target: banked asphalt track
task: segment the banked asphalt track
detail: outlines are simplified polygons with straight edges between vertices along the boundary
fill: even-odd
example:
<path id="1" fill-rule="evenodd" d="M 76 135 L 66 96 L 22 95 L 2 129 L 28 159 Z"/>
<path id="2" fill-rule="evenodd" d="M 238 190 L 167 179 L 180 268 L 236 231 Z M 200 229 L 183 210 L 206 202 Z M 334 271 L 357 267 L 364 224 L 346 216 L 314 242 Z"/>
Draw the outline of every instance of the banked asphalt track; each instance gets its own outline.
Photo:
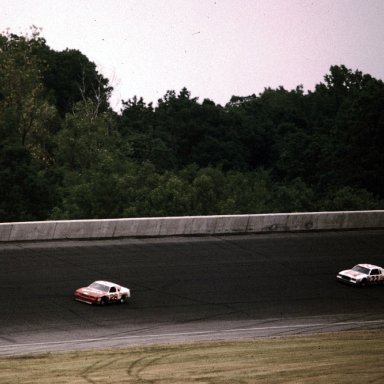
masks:
<path id="1" fill-rule="evenodd" d="M 364 261 L 384 266 L 384 230 L 366 230 L 362 231 L 264 234 L 213 237 L 186 237 L 118 240 L 17 243 L 0 244 L 0 355 L 14 355 L 26 353 L 179 342 L 203 340 L 239 339 L 353 329 L 384 328 L 384 286 L 360 288 L 346 286 L 336 282 L 335 276 L 338 271 Z M 72 294 L 75 289 L 97 279 L 110 280 L 129 287 L 132 293 L 131 304 L 97 307 L 73 301 Z"/>

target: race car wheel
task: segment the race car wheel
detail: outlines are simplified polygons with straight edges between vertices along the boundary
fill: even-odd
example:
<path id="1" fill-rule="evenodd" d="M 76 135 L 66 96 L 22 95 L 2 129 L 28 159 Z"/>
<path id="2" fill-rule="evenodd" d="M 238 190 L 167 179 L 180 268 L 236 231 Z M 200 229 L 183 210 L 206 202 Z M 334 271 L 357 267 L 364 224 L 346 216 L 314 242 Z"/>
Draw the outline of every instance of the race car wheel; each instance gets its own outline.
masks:
<path id="1" fill-rule="evenodd" d="M 100 303 L 100 305 L 105 305 L 109 302 L 108 301 L 107 297 L 102 297 Z"/>
<path id="2" fill-rule="evenodd" d="M 367 279 L 363 279 L 361 282 L 361 286 L 363 287 L 367 286 Z"/>
<path id="3" fill-rule="evenodd" d="M 119 303 L 123 304 L 128 302 L 128 300 L 127 296 L 122 296 L 120 300 L 119 299 Z"/>

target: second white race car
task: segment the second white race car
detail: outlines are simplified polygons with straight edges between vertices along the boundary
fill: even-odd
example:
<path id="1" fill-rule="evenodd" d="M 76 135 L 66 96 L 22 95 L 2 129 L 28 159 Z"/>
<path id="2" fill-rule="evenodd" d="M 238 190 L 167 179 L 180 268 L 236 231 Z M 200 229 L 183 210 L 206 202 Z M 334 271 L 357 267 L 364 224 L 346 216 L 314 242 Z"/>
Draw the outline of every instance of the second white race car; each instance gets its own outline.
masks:
<path id="1" fill-rule="evenodd" d="M 351 269 L 344 270 L 338 273 L 336 277 L 340 282 L 356 285 L 364 286 L 374 284 L 384 284 L 384 269 L 376 265 L 368 264 L 357 264 Z"/>

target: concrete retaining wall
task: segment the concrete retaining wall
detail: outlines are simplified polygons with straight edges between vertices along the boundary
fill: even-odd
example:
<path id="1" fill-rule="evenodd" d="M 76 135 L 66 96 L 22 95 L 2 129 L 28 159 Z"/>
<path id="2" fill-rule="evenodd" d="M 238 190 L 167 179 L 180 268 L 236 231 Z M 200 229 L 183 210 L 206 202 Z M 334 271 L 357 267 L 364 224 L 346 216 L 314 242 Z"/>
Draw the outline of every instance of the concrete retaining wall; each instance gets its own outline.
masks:
<path id="1" fill-rule="evenodd" d="M 188 236 L 193 235 L 221 235 L 225 234 L 306 231 L 339 230 L 384 228 L 384 210 L 379 211 L 327 212 L 276 214 L 235 215 L 229 216 L 203 216 L 119 219 L 59 221 L 26 222 L 14 223 L 0 223 L 0 242 L 23 241 L 59 240 L 66 239 L 100 239 L 130 237 Z"/>

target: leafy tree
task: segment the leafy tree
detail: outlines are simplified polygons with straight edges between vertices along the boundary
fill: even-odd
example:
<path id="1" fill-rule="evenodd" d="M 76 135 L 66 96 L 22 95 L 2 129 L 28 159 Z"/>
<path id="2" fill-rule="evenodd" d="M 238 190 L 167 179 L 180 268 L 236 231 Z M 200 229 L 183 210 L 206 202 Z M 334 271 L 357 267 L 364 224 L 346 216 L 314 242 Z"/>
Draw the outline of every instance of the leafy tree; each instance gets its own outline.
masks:
<path id="1" fill-rule="evenodd" d="M 364 189 L 360 189 L 347 186 L 343 187 L 335 188 L 329 191 L 327 195 L 321 203 L 321 209 L 331 211 L 348 211 L 359 210 L 380 209 L 384 209 L 384 201 L 376 199 L 373 194 Z"/>
<path id="2" fill-rule="evenodd" d="M 270 88 L 265 89 L 259 96 L 253 95 L 246 97 L 233 97 L 226 107 L 230 114 L 236 116 L 237 135 L 239 135 L 241 151 L 246 153 L 247 162 L 250 169 L 256 169 L 260 167 L 274 167 L 279 158 L 279 152 L 282 148 L 277 146 L 284 140 L 286 132 L 280 127 L 289 126 L 295 126 L 301 131 L 305 132 L 307 127 L 306 118 L 302 101 L 304 97 L 302 87 L 298 87 L 293 91 L 287 91 L 282 87 L 277 88 L 279 89 L 274 90 Z"/>
<path id="3" fill-rule="evenodd" d="M 113 117 L 109 112 L 99 113 L 97 106 L 90 100 L 77 103 L 74 109 L 74 113 L 67 114 L 61 131 L 56 135 L 57 145 L 56 159 L 57 163 L 71 170 L 82 171 L 93 168 L 100 168 L 112 160 L 119 152 L 114 150 L 118 148 L 119 136 L 114 121 Z"/>
<path id="4" fill-rule="evenodd" d="M 225 181 L 222 186 L 223 192 L 223 197 L 218 203 L 218 212 L 222 214 L 244 214 L 269 212 L 271 201 L 271 193 L 272 183 L 271 178 L 268 172 L 262 169 L 257 171 L 247 172 L 231 171 L 226 174 Z"/>
<path id="5" fill-rule="evenodd" d="M 2 35 L 0 39 L 0 86 L 1 94 L 0 107 L 1 139 L 15 144 L 19 144 L 28 149 L 32 157 L 44 163 L 51 162 L 52 138 L 52 131 L 57 123 L 56 112 L 55 108 L 50 105 L 46 98 L 46 91 L 42 82 L 41 68 L 45 65 L 32 53 L 35 47 L 45 43 L 34 29 L 31 36 Z"/>
<path id="6" fill-rule="evenodd" d="M 55 198 L 55 193 L 50 183 L 53 180 L 39 170 L 32 162 L 29 152 L 23 146 L 18 146 L 0 145 L 0 222 L 13 221 L 42 220 L 47 217 L 51 206 Z"/>
<path id="7" fill-rule="evenodd" d="M 316 168 L 312 170 L 314 176 L 318 177 L 321 183 L 318 188 L 326 189 L 328 185 L 350 186 L 360 188 L 365 188 L 379 197 L 383 197 L 384 175 L 381 165 L 384 160 L 381 145 L 383 141 L 384 101 L 384 85 L 382 81 L 374 79 L 369 75 L 364 75 L 359 71 L 354 72 L 343 66 L 332 66 L 329 75 L 325 75 L 325 84 L 318 84 L 315 92 L 308 95 L 309 103 L 311 107 L 311 121 L 314 121 L 314 139 L 320 155 Z"/>
<path id="8" fill-rule="evenodd" d="M 191 212 L 191 202 L 189 185 L 184 182 L 179 176 L 173 173 L 166 172 L 165 174 L 161 175 L 157 186 L 149 192 L 148 199 L 150 202 L 152 209 L 152 215 L 157 216 L 182 216 Z"/>
<path id="9" fill-rule="evenodd" d="M 43 59 L 45 63 L 44 69 L 42 72 L 42 78 L 44 85 L 49 91 L 56 107 L 61 117 L 65 117 L 66 114 L 72 112 L 76 104 L 81 101 L 91 100 L 100 112 L 106 112 L 110 107 L 108 101 L 113 89 L 109 84 L 109 80 L 103 77 L 97 70 L 96 65 L 78 50 L 71 49 L 67 49 L 63 51 L 54 51 L 44 44 L 34 49 L 35 55 Z"/>
<path id="10" fill-rule="evenodd" d="M 300 178 L 296 178 L 289 183 L 280 184 L 276 184 L 273 193 L 273 202 L 270 207 L 272 212 L 310 212 L 316 210 L 315 198 L 315 194 L 311 188 L 303 182 Z"/>
<path id="11" fill-rule="evenodd" d="M 174 168 L 176 162 L 175 155 L 166 143 L 166 134 L 159 131 L 155 122 L 155 114 L 151 102 L 148 106 L 141 97 L 139 100 L 136 96 L 127 101 L 123 101 L 123 106 L 121 116 L 118 120 L 118 128 L 123 138 L 129 145 L 132 150 L 132 159 L 139 163 L 148 162 L 155 164 L 157 168 L 162 170 Z"/>

